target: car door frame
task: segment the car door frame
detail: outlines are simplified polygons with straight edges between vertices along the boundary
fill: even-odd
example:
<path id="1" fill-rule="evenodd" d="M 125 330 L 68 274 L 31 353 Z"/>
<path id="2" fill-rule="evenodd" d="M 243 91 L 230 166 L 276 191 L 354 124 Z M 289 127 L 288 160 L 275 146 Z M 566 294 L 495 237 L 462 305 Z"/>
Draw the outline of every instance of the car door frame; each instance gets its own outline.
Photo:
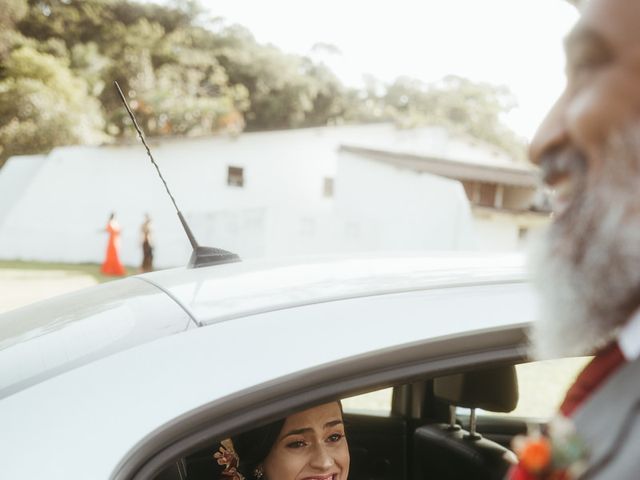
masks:
<path id="1" fill-rule="evenodd" d="M 334 364 L 324 365 L 271 381 L 211 402 L 177 418 L 148 435 L 115 468 L 111 478 L 115 480 L 150 480 L 165 467 L 188 453 L 195 451 L 216 439 L 223 438 L 316 404 L 381 388 L 409 383 L 431 377 L 463 370 L 471 366 L 490 365 L 522 361 L 526 355 L 526 324 L 511 324 L 503 328 L 486 331 L 478 331 L 456 337 L 430 339 L 413 344 L 372 352 Z"/>

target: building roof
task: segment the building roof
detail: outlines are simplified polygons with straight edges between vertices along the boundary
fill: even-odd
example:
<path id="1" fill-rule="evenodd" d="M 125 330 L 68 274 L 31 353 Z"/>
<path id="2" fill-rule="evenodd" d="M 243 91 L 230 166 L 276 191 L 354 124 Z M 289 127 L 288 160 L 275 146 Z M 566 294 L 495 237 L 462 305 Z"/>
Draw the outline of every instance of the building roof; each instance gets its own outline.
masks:
<path id="1" fill-rule="evenodd" d="M 360 156 L 366 158 L 419 172 L 425 172 L 457 180 L 468 181 L 479 181 L 504 184 L 523 187 L 535 188 L 539 185 L 537 168 L 531 165 L 512 161 L 508 163 L 503 160 L 498 162 L 458 159 L 427 154 L 409 153 L 401 151 L 371 148 L 349 145 L 340 145 L 340 151 Z"/>

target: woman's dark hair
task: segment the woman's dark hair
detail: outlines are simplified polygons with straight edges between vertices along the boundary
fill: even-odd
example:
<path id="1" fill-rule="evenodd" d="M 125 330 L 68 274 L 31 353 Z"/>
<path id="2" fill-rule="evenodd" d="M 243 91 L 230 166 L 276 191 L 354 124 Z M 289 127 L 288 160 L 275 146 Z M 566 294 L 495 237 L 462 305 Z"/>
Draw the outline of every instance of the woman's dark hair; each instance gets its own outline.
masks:
<path id="1" fill-rule="evenodd" d="M 254 472 L 257 466 L 264 461 L 278 437 L 283 426 L 285 419 L 278 420 L 235 436 L 232 440 L 236 451 L 239 457 L 239 470 L 244 476 L 248 480 L 255 478 Z"/>

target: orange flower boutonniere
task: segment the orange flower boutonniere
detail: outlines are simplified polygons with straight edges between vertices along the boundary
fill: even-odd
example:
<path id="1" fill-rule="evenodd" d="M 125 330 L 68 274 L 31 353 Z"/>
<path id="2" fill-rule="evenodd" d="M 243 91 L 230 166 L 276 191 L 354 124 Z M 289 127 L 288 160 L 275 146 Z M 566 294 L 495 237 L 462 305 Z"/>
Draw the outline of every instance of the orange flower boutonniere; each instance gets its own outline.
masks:
<path id="1" fill-rule="evenodd" d="M 515 437 L 512 446 L 520 462 L 511 470 L 508 476 L 508 480 L 575 480 L 586 470 L 588 453 L 586 446 L 577 433 L 571 420 L 563 416 L 558 416 L 550 421 L 546 432 L 542 432 L 539 428 L 534 428 L 528 435 Z"/>

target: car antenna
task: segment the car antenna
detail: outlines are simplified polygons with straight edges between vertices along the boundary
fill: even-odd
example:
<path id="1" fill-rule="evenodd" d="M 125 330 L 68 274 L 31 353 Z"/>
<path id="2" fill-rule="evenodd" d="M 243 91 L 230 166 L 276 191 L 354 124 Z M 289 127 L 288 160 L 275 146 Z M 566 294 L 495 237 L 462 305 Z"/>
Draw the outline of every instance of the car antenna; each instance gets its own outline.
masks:
<path id="1" fill-rule="evenodd" d="M 127 102 L 125 97 L 117 81 L 114 81 L 118 93 L 127 111 L 152 163 L 156 169 L 159 176 L 176 210 L 177 214 L 189 240 L 193 249 L 191 257 L 188 264 L 188 268 L 196 268 L 235 262 L 239 262 L 240 258 L 237 254 L 217 248 L 199 246 L 184 217 L 178 207 L 175 200 L 168 187 L 145 139 L 144 134 Z"/>

